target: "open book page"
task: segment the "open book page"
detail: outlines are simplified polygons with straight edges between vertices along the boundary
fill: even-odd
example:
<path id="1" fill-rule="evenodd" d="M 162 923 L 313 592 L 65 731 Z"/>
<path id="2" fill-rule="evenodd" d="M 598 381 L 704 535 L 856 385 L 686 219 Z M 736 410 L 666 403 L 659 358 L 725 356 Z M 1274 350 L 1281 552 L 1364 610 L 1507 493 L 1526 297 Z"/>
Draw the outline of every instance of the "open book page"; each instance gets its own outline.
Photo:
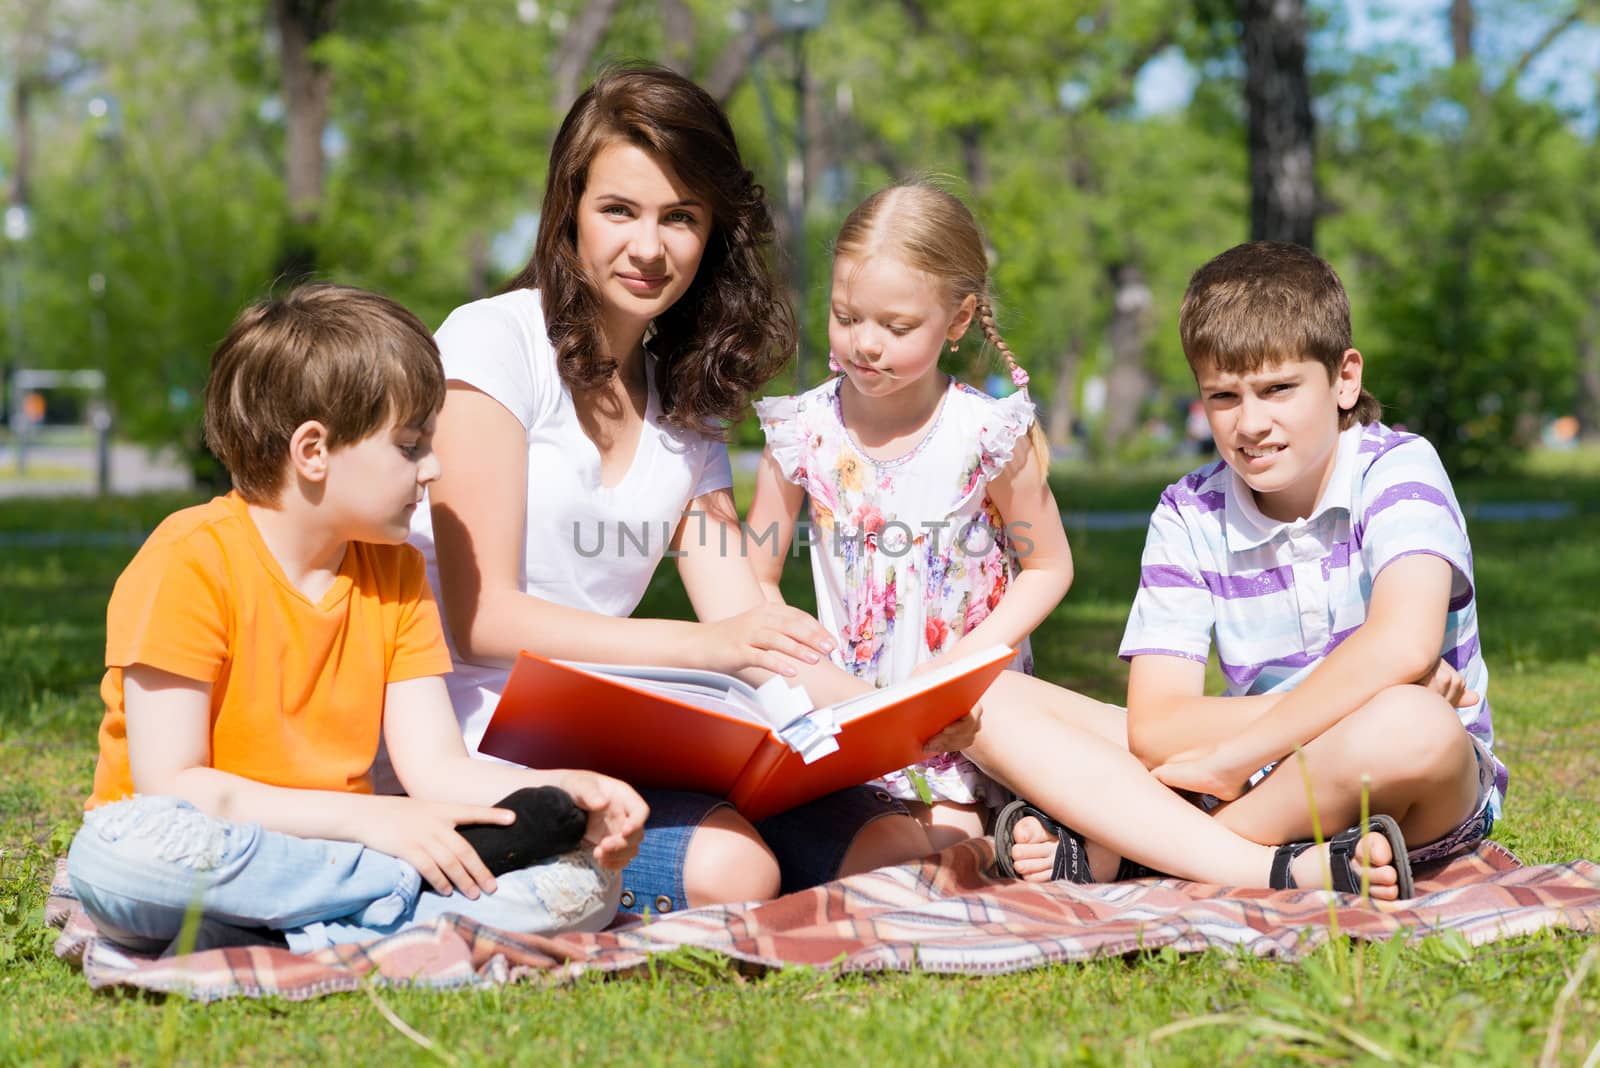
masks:
<path id="1" fill-rule="evenodd" d="M 987 663 L 1014 655 L 1012 650 L 1002 645 L 995 645 L 975 652 L 936 669 L 843 701 L 833 706 L 830 710 L 836 722 L 843 723 L 868 715 L 881 709 L 900 702 L 915 694 L 934 689 Z"/>
<path id="2" fill-rule="evenodd" d="M 611 678 L 697 707 L 773 728 L 781 727 L 789 717 L 768 709 L 755 688 L 734 677 L 713 671 L 662 666 L 601 664 L 566 661 L 557 662 L 594 675 Z"/>

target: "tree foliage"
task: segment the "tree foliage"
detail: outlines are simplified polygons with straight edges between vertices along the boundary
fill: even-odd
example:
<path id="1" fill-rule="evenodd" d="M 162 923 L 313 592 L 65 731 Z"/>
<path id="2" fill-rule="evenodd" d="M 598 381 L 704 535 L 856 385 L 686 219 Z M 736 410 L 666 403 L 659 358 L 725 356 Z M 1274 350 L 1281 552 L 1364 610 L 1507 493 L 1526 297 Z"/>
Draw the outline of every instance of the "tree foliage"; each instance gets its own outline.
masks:
<path id="1" fill-rule="evenodd" d="M 609 58 L 657 58 L 693 75 L 723 99 L 785 231 L 780 266 L 791 274 L 809 337 L 824 330 L 827 243 L 848 208 L 885 182 L 936 174 L 971 201 L 991 242 L 1001 328 L 1029 370 L 1055 440 L 1086 424 L 1096 447 L 1123 451 L 1152 419 L 1169 421 L 1193 388 L 1175 337 L 1177 303 L 1189 273 L 1207 257 L 1248 236 L 1251 198 L 1241 7 L 1218 0 L 1016 0 L 1000 5 L 948 0 L 835 0 L 823 25 L 797 40 L 760 0 L 363 0 L 58 0 L 42 30 L 9 33 L 7 89 L 27 88 L 27 145 L 14 106 L 0 154 L 9 190 L 26 162 L 32 235 L 4 248 L 0 335 L 10 364 L 106 367 L 121 433 L 198 449 L 197 401 L 209 351 L 241 304 L 270 289 L 295 242 L 312 247 L 319 275 L 386 290 L 435 323 L 454 305 L 497 288 L 528 249 L 551 137 L 569 96 Z M 1311 0 L 1307 58 L 1316 129 L 1317 244 L 1347 278 L 1371 382 L 1395 419 L 1431 436 L 1456 466 L 1495 466 L 1533 439 L 1544 416 L 1573 409 L 1600 419 L 1600 160 L 1594 99 L 1574 112 L 1531 83 L 1539 49 L 1597 18 L 1593 0 L 1520 0 L 1491 7 L 1450 0 L 1406 42 L 1355 43 L 1345 6 Z M 317 211 L 294 214 L 281 16 L 314 8 L 322 20 L 305 56 L 326 77 L 327 113 Z M 1153 109 L 1145 101 L 1159 70 L 1194 83 L 1187 100 Z M 1513 19 L 1526 23 L 1520 52 L 1472 50 Z M 18 0 L 0 12 L 9 32 L 46 8 Z M 1105 411 L 1086 411 L 1085 383 L 1108 383 Z"/>

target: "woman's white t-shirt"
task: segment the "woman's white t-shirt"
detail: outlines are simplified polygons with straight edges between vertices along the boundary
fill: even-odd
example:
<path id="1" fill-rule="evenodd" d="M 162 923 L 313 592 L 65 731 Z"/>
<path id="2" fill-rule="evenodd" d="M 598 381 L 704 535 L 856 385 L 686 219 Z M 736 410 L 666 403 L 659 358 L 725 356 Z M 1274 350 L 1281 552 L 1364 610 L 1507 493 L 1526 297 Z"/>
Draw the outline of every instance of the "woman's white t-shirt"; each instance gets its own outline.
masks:
<path id="1" fill-rule="evenodd" d="M 629 616 L 637 606 L 693 498 L 732 486 L 731 467 L 725 446 L 700 434 L 661 425 L 653 362 L 647 369 L 649 388 L 645 419 L 632 463 L 616 485 L 602 485 L 600 454 L 579 423 L 570 392 L 560 380 L 537 291 L 522 289 L 480 300 L 454 310 L 437 332 L 446 377 L 478 389 L 504 406 L 526 430 L 527 470 L 525 541 L 519 576 L 522 590 L 541 599 L 613 617 Z M 455 668 L 447 685 L 468 749 L 475 753 L 508 675 L 507 669 L 470 663 L 461 658 L 447 624 L 445 630 Z M 409 540 L 422 551 L 436 598 L 440 591 L 430 508 L 417 508 Z M 521 646 L 538 650 L 541 634 L 519 636 Z"/>

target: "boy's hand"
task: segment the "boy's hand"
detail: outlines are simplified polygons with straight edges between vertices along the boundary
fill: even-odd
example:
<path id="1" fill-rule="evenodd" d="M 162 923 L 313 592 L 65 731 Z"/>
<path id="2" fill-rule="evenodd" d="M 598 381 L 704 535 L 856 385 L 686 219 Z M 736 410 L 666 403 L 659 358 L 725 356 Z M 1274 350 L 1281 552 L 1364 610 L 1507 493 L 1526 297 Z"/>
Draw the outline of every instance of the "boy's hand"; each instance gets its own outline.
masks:
<path id="1" fill-rule="evenodd" d="M 575 770 L 563 773 L 557 782 L 588 815 L 588 827 L 583 841 L 592 847 L 595 860 L 603 867 L 621 871 L 637 854 L 649 808 L 634 788 L 622 781 L 592 772 Z"/>
<path id="2" fill-rule="evenodd" d="M 401 796 L 373 796 L 362 805 L 349 837 L 368 847 L 401 859 L 415 867 L 426 884 L 442 895 L 450 895 L 453 886 L 471 900 L 496 889 L 495 880 L 474 849 L 456 830 L 457 825 L 485 823 L 507 825 L 514 821 L 515 814 L 505 809 L 456 803 L 427 801 Z"/>
<path id="3" fill-rule="evenodd" d="M 1469 707 L 1475 705 L 1482 699 L 1476 691 L 1469 689 L 1463 678 L 1457 670 L 1441 659 L 1436 664 L 1432 670 L 1415 680 L 1416 684 L 1442 695 L 1452 707 Z"/>
<path id="4" fill-rule="evenodd" d="M 835 643 L 830 634 L 816 619 L 799 609 L 782 604 L 766 603 L 733 616 L 705 625 L 712 630 L 705 647 L 713 651 L 708 667 L 731 675 L 753 667 L 785 676 L 796 675 L 796 661 L 815 665 L 834 650 Z"/>
<path id="5" fill-rule="evenodd" d="M 1221 744 L 1189 750 L 1175 755 L 1164 763 L 1152 769 L 1152 774 L 1164 784 L 1173 789 L 1212 795 L 1223 801 L 1231 801 L 1242 795 L 1249 778 L 1259 767 L 1240 768 Z"/>
<path id="6" fill-rule="evenodd" d="M 982 705 L 974 706 L 966 715 L 947 726 L 935 736 L 924 743 L 923 751 L 930 754 L 963 751 L 975 742 L 980 730 L 982 714 Z"/>

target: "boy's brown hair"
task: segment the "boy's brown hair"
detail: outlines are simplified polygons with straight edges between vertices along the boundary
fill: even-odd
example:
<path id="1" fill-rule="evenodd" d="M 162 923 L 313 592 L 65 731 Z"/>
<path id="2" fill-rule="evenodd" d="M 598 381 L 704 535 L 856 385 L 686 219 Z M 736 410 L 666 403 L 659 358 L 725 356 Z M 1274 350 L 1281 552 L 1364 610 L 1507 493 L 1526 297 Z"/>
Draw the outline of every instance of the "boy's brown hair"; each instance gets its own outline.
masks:
<path id="1" fill-rule="evenodd" d="M 213 354 L 204 399 L 205 442 L 228 471 L 240 496 L 255 504 L 276 502 L 286 478 L 289 442 L 297 426 L 314 419 L 327 427 L 330 448 L 353 444 L 392 424 L 420 427 L 441 408 L 445 395 L 445 380 L 437 346 L 428 328 L 412 313 L 388 297 L 348 286 L 312 283 L 244 310 Z"/>
<path id="2" fill-rule="evenodd" d="M 1333 381 L 1345 351 L 1353 347 L 1347 293 L 1331 265 L 1300 245 L 1257 240 L 1231 248 L 1204 264 L 1191 277 L 1181 305 L 1179 327 L 1184 354 L 1193 371 L 1205 365 L 1230 374 L 1248 374 L 1283 360 L 1310 359 L 1321 363 Z M 1341 412 L 1340 428 L 1377 421 L 1382 405 L 1363 388 L 1354 407 Z"/>

